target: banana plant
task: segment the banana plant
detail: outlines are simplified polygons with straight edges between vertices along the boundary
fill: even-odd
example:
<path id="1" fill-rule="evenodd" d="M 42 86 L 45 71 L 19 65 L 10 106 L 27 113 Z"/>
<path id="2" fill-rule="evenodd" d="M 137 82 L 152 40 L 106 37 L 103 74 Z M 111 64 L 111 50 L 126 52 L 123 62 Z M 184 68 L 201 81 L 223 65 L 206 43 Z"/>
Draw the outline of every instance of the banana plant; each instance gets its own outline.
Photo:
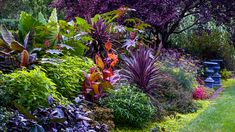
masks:
<path id="1" fill-rule="evenodd" d="M 24 40 L 24 44 L 22 44 L 16 40 L 15 39 L 11 32 L 3 25 L 1 27 L 1 33 L 2 39 L 0 39 L 0 46 L 2 49 L 0 52 L 5 55 L 11 56 L 15 56 L 15 57 L 20 53 L 21 53 L 21 57 L 20 64 L 21 67 L 27 67 L 30 63 L 35 62 L 36 58 L 36 53 L 32 53 L 35 52 L 37 50 L 41 50 L 39 49 L 33 49 L 32 46 L 32 42 L 33 32 L 29 32 L 25 37 Z"/>

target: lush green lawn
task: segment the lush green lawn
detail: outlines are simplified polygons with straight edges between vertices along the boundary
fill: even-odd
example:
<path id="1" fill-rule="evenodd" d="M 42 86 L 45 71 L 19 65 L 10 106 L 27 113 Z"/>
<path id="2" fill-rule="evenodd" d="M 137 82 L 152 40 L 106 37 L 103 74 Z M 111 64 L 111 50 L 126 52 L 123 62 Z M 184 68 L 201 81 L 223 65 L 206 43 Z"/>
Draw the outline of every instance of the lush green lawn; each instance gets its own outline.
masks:
<path id="1" fill-rule="evenodd" d="M 204 132 L 235 132 L 235 80 L 229 80 L 225 82 L 224 81 L 224 86 L 225 90 L 224 91 L 217 99 L 213 100 L 211 105 L 209 106 L 207 110 L 202 113 L 194 120 L 187 125 L 187 126 L 180 130 L 181 131 L 190 132 L 188 131 L 195 132 L 199 132 L 197 131 Z"/>
<path id="2" fill-rule="evenodd" d="M 191 113 L 186 115 L 178 114 L 176 119 L 170 119 L 170 118 L 163 122 L 159 123 L 150 123 L 145 129 L 141 130 L 133 128 L 120 128 L 115 130 L 115 131 L 124 132 L 146 132 L 150 131 L 154 128 L 159 126 L 167 132 L 235 132 L 235 80 L 229 80 L 223 82 L 223 85 L 225 89 L 222 94 L 219 95 L 219 97 L 211 101 L 198 101 L 202 106 L 203 108 L 199 110 L 195 113 Z"/>

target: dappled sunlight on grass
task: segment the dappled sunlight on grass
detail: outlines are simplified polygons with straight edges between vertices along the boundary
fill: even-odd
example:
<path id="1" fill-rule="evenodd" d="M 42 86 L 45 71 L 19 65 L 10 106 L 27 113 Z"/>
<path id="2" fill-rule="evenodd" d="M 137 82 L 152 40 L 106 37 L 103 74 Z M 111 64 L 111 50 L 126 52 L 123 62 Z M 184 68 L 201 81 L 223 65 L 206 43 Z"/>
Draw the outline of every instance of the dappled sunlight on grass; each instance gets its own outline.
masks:
<path id="1" fill-rule="evenodd" d="M 193 113 L 185 114 L 178 114 L 176 118 L 177 119 L 171 119 L 169 118 L 165 121 L 160 123 L 161 129 L 165 129 L 165 131 L 170 131 L 170 132 L 174 131 L 178 131 L 182 128 L 183 128 L 189 123 L 195 119 L 197 118 L 197 116 L 204 112 L 206 110 L 210 103 L 210 101 L 197 101 L 198 103 L 202 105 L 202 109 L 201 107 L 197 112 Z"/>
<path id="2" fill-rule="evenodd" d="M 225 89 L 219 96 L 219 97 L 213 100 L 209 101 L 210 100 L 202 101 L 197 101 L 197 103 L 203 107 L 198 110 L 198 111 L 194 113 L 184 114 L 178 114 L 175 116 L 177 117 L 172 119 L 169 117 L 164 121 L 160 123 L 156 122 L 149 123 L 144 129 L 132 128 L 119 128 L 114 131 L 121 132 L 148 132 L 155 128 L 159 128 L 164 131 L 169 132 L 203 132 L 230 132 L 235 131 L 235 80 L 233 79 L 229 79 L 225 81 L 223 79 L 223 88 L 226 88 Z"/>
<path id="3" fill-rule="evenodd" d="M 192 132 L 196 131 L 205 132 L 230 132 L 235 131 L 235 80 L 229 79 L 231 80 L 223 81 L 223 85 L 225 89 L 225 90 L 217 99 L 213 100 L 213 104 L 209 106 L 207 110 L 201 114 L 193 121 L 186 127 L 183 129 L 181 130 L 186 132 L 192 131 Z"/>
<path id="4" fill-rule="evenodd" d="M 120 132 L 148 132 L 155 128 L 159 127 L 160 128 L 165 130 L 166 131 L 170 131 L 170 132 L 174 131 L 178 131 L 182 128 L 183 128 L 189 123 L 193 120 L 197 118 L 198 115 L 202 113 L 202 112 L 206 110 L 210 103 L 210 101 L 197 101 L 198 104 L 201 105 L 202 109 L 201 107 L 197 112 L 193 113 L 185 114 L 178 114 L 177 113 L 176 118 L 171 119 L 170 117 L 166 118 L 166 120 L 160 123 L 156 122 L 149 123 L 144 129 L 143 129 L 124 127 L 116 129 L 115 131 Z"/>

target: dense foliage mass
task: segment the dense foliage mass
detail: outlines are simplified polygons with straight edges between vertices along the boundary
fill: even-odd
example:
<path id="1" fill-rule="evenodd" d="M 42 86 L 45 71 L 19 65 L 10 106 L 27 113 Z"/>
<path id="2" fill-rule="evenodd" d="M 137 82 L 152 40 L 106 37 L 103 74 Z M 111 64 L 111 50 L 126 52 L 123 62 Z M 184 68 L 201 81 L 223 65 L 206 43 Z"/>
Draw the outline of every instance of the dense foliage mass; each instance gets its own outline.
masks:
<path id="1" fill-rule="evenodd" d="M 162 114 L 161 116 L 162 113 L 164 117 L 164 114 L 171 114 L 175 112 L 184 113 L 194 112 L 198 109 L 197 108 L 192 100 L 192 96 L 191 92 L 187 91 L 185 91 L 183 87 L 173 78 L 172 77 L 168 77 L 160 80 L 159 81 L 160 86 L 152 91 L 150 94 L 158 101 L 156 102 L 155 102 L 157 106 L 162 112 L 160 113 L 158 113 L 161 119 Z"/>
<path id="2" fill-rule="evenodd" d="M 115 123 L 122 125 L 124 124 L 133 126 L 138 127 L 144 126 L 147 122 L 154 118 L 153 117 L 153 116 L 156 111 L 153 106 L 152 106 L 149 98 L 143 93 L 137 90 L 136 87 L 128 85 L 127 85 L 120 86 L 120 89 L 110 91 L 109 96 L 103 99 L 101 102 L 102 105 L 109 108 L 113 110 L 114 118 Z"/>
<path id="3" fill-rule="evenodd" d="M 20 104 L 26 107 L 31 110 L 33 110 L 39 107 L 44 106 L 49 106 L 48 102 L 47 101 L 47 97 L 51 95 L 58 101 L 60 100 L 62 96 L 56 90 L 55 84 L 49 78 L 48 79 L 44 71 L 36 67 L 36 69 L 29 71 L 25 70 L 21 71 L 15 71 L 14 73 L 1 75 L 0 84 L 1 84 L 0 89 L 0 98 L 1 98 L 0 102 L 1 106 L 6 106 L 11 104 L 9 103 L 13 103 L 15 102 Z"/>
<path id="4" fill-rule="evenodd" d="M 60 105 L 53 105 L 53 100 L 51 97 L 48 101 L 52 106 L 48 108 L 39 108 L 35 110 L 32 115 L 31 113 L 25 112 L 24 108 L 19 109 L 21 113 L 23 111 L 24 111 L 24 115 L 19 113 L 17 110 L 14 115 L 6 125 L 8 129 L 8 131 L 37 131 L 44 132 L 51 131 L 49 132 L 56 131 L 80 131 L 78 132 L 87 131 L 100 131 L 107 132 L 107 126 L 104 124 L 100 124 L 94 120 L 93 121 L 90 117 L 89 119 L 90 114 L 94 114 L 89 109 L 89 108 L 84 101 L 82 97 L 77 97 L 75 101 L 77 102 L 74 104 L 68 105 L 67 107 Z"/>
<path id="5" fill-rule="evenodd" d="M 149 0 L 145 1 L 141 0 L 128 0 L 130 1 L 122 0 L 95 0 L 97 1 L 89 0 L 82 0 L 78 1 L 74 0 L 54 0 L 52 5 L 57 8 L 65 11 L 67 19 L 72 19 L 76 16 L 80 16 L 85 18 L 93 16 L 98 13 L 102 13 L 113 10 L 117 9 L 122 6 L 126 6 L 137 11 L 132 13 L 132 17 L 136 17 L 139 18 L 145 22 L 152 24 L 155 28 L 162 36 L 162 41 L 165 43 L 168 39 L 169 36 L 173 33 L 178 33 L 195 25 L 212 19 L 213 18 L 220 22 L 224 22 L 229 23 L 233 21 L 235 17 L 234 16 L 234 8 L 235 2 L 232 0 L 223 1 L 225 0 L 197 0 L 193 1 L 189 0 Z M 177 28 L 182 20 L 186 17 L 191 15 L 195 15 L 198 19 L 193 24 L 186 28 L 181 31 L 177 31 Z M 120 11 L 120 14 L 126 12 Z"/>
<path id="6" fill-rule="evenodd" d="M 90 68 L 90 67 L 94 66 L 94 64 L 91 60 L 87 58 L 75 57 L 70 56 L 66 56 L 56 65 L 51 64 L 43 65 L 43 66 L 46 70 L 46 72 L 49 78 L 55 83 L 58 88 L 57 89 L 62 95 L 68 98 L 72 98 L 77 96 L 80 92 L 81 95 L 82 88 L 82 84 L 85 78 L 84 76 L 84 72 L 88 72 Z"/>
<path id="7" fill-rule="evenodd" d="M 204 72 L 208 69 L 202 67 L 202 61 L 213 59 L 222 59 L 221 68 L 225 70 L 220 70 L 223 80 L 232 77 L 232 72 L 226 70 L 235 70 L 234 27 L 234 10 L 235 2 L 231 0 L 140 0 L 23 0 L 15 1 L 0 0 L 0 57 L 0 131 L 47 131 L 51 132 L 64 131 L 95 132 L 118 131 L 121 127 L 133 128 L 147 132 L 153 121 L 155 129 L 150 131 L 167 131 L 168 128 L 157 126 L 168 122 L 160 122 L 164 119 L 175 117 L 175 121 L 182 121 L 183 114 L 191 112 L 200 112 L 197 100 L 215 98 L 222 88 L 217 91 L 204 87 Z M 63 11 L 66 20 L 59 20 Z M 51 2 L 50 7 L 56 7 L 60 12 L 47 6 Z"/>

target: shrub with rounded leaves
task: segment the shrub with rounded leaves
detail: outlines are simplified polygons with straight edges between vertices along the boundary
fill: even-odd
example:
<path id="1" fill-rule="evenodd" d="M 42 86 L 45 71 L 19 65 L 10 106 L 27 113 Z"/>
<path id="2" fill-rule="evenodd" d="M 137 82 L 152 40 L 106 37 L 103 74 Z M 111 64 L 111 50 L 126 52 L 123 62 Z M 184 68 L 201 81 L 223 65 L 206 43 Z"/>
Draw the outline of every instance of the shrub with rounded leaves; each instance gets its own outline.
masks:
<path id="1" fill-rule="evenodd" d="M 138 127 L 144 126 L 147 122 L 151 120 L 155 113 L 155 107 L 153 107 L 151 103 L 149 98 L 143 93 L 136 88 L 136 87 L 128 85 L 124 85 L 119 87 L 121 88 L 116 90 L 111 90 L 108 96 L 102 100 L 101 99 L 101 104 L 104 106 L 113 110 L 113 112 L 115 124 L 120 125 L 126 125 L 126 124 Z"/>

